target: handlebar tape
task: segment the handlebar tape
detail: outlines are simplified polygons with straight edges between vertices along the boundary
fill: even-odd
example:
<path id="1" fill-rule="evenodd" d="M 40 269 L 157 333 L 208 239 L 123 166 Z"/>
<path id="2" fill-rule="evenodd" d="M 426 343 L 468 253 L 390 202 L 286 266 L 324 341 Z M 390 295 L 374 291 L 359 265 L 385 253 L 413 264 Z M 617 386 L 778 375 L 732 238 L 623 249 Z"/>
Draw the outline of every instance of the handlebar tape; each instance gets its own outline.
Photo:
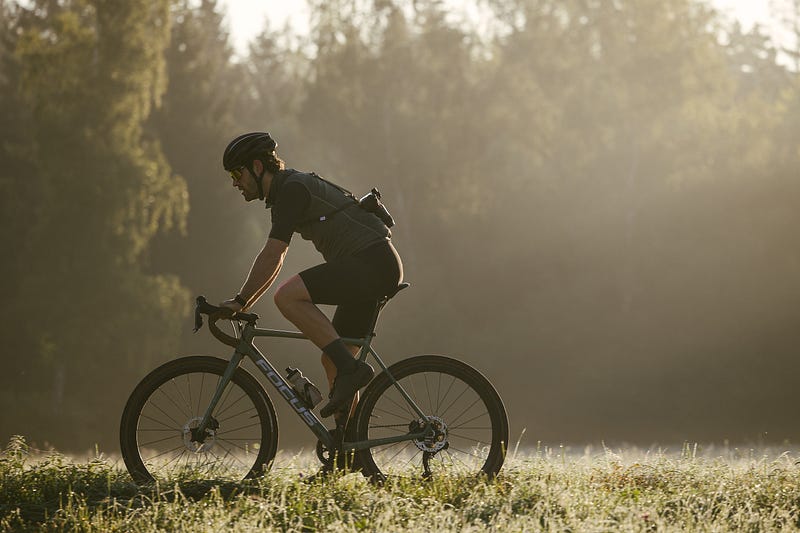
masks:
<path id="1" fill-rule="evenodd" d="M 195 322 L 194 333 L 202 328 L 203 323 L 202 314 L 208 315 L 209 322 L 208 327 L 213 336 L 223 343 L 230 346 L 234 347 L 238 346 L 239 340 L 221 331 L 216 325 L 216 321 L 220 319 L 238 320 L 246 322 L 254 325 L 259 318 L 257 314 L 249 313 L 233 312 L 230 308 L 217 306 L 210 304 L 204 296 L 198 296 L 196 300 L 195 313 Z"/>

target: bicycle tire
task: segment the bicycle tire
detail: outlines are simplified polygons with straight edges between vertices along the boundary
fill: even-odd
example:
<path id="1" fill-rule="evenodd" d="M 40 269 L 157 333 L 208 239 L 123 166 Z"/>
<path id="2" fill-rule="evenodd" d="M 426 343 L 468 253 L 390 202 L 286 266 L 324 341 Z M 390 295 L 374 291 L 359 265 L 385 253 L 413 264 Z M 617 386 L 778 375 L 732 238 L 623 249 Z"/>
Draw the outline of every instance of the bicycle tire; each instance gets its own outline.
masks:
<path id="1" fill-rule="evenodd" d="M 472 475 L 479 474 L 492 478 L 500 471 L 504 462 L 509 431 L 508 419 L 503 402 L 492 384 L 479 372 L 465 363 L 445 356 L 424 355 L 410 358 L 391 365 L 388 370 L 375 377 L 365 390 L 354 416 L 356 423 L 350 436 L 356 442 L 410 432 L 420 424 L 419 417 L 404 399 L 388 374 L 401 384 L 427 417 L 433 417 L 442 428 L 435 439 L 428 441 L 404 441 L 359 451 L 359 458 L 365 477 L 380 481 L 391 475 L 412 476 Z"/>
<path id="2" fill-rule="evenodd" d="M 137 484 L 147 484 L 159 479 L 169 479 L 184 475 L 194 477 L 241 480 L 255 477 L 270 468 L 277 451 L 278 429 L 274 406 L 259 382 L 243 368 L 238 367 L 212 415 L 218 427 L 212 430 L 206 443 L 197 450 L 197 443 L 191 442 L 191 430 L 197 427 L 229 362 L 215 357 L 191 356 L 171 361 L 152 371 L 134 389 L 124 409 L 120 425 L 120 447 L 126 467 Z M 194 385 L 200 380 L 199 390 Z"/>

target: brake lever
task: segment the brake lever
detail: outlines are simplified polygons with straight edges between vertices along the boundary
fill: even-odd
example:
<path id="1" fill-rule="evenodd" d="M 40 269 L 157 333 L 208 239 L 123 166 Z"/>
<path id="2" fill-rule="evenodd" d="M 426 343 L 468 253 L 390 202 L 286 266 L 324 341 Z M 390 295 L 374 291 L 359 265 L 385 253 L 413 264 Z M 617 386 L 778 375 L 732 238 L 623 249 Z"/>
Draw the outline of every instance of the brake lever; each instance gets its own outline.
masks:
<path id="1" fill-rule="evenodd" d="M 203 304 L 207 304 L 207 299 L 203 296 L 198 296 L 196 299 L 194 327 L 195 334 L 203 326 L 203 322 L 201 310 L 201 306 L 203 306 Z"/>
<path id="2" fill-rule="evenodd" d="M 217 306 L 210 304 L 204 296 L 198 296 L 196 300 L 195 315 L 195 325 L 194 332 L 196 332 L 202 328 L 203 322 L 202 315 L 204 314 L 209 315 L 209 321 L 213 322 L 219 319 L 235 319 L 236 312 L 226 307 Z"/>

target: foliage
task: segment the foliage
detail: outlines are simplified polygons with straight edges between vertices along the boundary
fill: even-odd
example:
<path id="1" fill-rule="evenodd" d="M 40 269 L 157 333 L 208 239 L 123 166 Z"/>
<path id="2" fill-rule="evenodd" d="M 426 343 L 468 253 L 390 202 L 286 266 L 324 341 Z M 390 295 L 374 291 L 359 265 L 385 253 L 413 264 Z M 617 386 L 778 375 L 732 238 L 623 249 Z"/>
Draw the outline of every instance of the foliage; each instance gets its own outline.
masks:
<path id="1" fill-rule="evenodd" d="M 140 257 L 158 229 L 182 224 L 188 207 L 184 181 L 171 173 L 156 139 L 146 134 L 142 125 L 164 90 L 163 48 L 168 37 L 167 2 L 127 2 L 123 7 L 111 2 L 77 0 L 73 2 L 40 2 L 19 11 L 13 27 L 14 53 L 19 70 L 20 103 L 27 116 L 23 151 L 6 150 L 24 159 L 25 171 L 13 176 L 29 197 L 16 199 L 35 206 L 35 215 L 13 220 L 24 232 L 9 238 L 7 245 L 18 242 L 16 259 L 24 269 L 13 282 L 12 309 L 5 308 L 2 322 L 9 328 L 12 316 L 36 317 L 17 329 L 5 348 L 9 353 L 24 355 L 11 374 L 4 374 L 3 399 L 23 398 L 39 435 L 54 432 L 77 438 L 85 430 L 93 431 L 98 417 L 118 417 L 116 406 L 104 400 L 114 393 L 114 384 L 104 379 L 112 371 L 134 376 L 154 364 L 155 355 L 173 345 L 175 324 L 187 311 L 187 298 L 178 278 L 145 274 Z M 120 342 L 119 334 L 127 328 L 149 332 L 137 342 Z"/>
<path id="2" fill-rule="evenodd" d="M 209 281 L 225 261 L 197 260 L 210 254 L 211 246 L 197 246 L 213 235 L 218 234 L 220 227 L 239 227 L 244 224 L 241 210 L 234 209 L 237 198 L 229 193 L 230 183 L 222 171 L 219 153 L 231 136 L 237 133 L 236 103 L 245 87 L 239 81 L 244 69 L 233 63 L 227 32 L 222 27 L 222 16 L 215 2 L 206 0 L 196 7 L 185 1 L 173 3 L 170 13 L 171 38 L 164 54 L 168 83 L 159 108 L 154 111 L 148 123 L 154 136 L 158 138 L 171 167 L 186 180 L 186 189 L 191 205 L 184 230 L 165 233 L 155 239 L 148 258 L 148 265 L 155 271 L 167 270 L 180 276 L 182 282 L 194 291 L 212 291 L 218 287 Z M 251 236 L 247 234 L 240 237 L 221 239 L 214 243 L 214 256 L 240 262 L 237 253 Z"/>

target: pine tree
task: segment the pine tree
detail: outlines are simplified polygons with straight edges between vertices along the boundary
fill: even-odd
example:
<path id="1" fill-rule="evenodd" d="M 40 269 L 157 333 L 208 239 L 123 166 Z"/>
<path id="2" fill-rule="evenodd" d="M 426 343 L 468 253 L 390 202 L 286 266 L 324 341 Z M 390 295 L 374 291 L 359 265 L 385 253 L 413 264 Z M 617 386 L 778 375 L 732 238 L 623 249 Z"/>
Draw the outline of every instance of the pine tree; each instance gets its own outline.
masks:
<path id="1" fill-rule="evenodd" d="M 170 356 L 178 322 L 188 311 L 188 296 L 176 277 L 147 274 L 140 261 L 153 236 L 162 228 L 182 224 L 188 208 L 185 181 L 171 173 L 157 140 L 146 134 L 142 126 L 165 90 L 163 51 L 169 38 L 168 1 L 136 0 L 122 3 L 104 0 L 38 1 L 20 15 L 16 55 L 20 58 L 21 72 L 20 89 L 31 115 L 33 148 L 25 176 L 34 191 L 37 209 L 19 257 L 26 270 L 19 280 L 15 313 L 32 318 L 14 333 L 24 339 L 26 363 L 21 375 L 13 376 L 9 386 L 18 397 L 30 400 L 34 411 L 24 414 L 33 439 L 49 438 L 59 429 L 72 447 L 111 440 L 121 398 L 139 375 L 157 361 Z"/>

